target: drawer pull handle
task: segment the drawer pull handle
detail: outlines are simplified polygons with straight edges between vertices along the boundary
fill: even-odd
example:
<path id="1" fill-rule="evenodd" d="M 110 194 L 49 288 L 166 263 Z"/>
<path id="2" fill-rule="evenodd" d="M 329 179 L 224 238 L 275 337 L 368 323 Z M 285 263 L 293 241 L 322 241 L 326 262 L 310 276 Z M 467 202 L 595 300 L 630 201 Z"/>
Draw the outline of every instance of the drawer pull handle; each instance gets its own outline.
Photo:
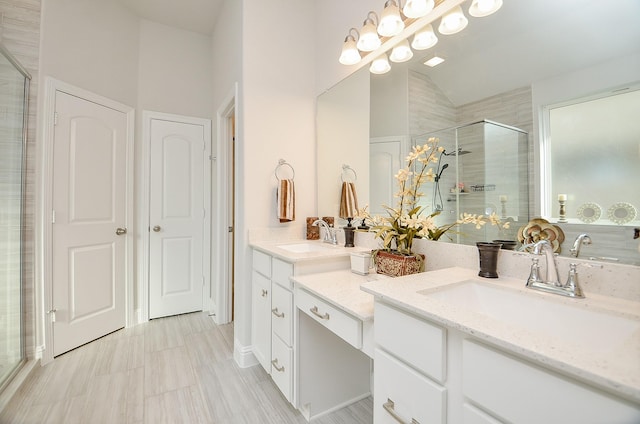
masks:
<path id="1" fill-rule="evenodd" d="M 328 320 L 330 319 L 330 315 L 328 313 L 324 313 L 322 316 L 318 311 L 318 307 L 317 306 L 313 306 L 315 307 L 310 308 L 310 312 L 312 313 L 319 318 L 324 320 Z"/>
<path id="2" fill-rule="evenodd" d="M 278 366 L 278 362 L 277 358 L 271 361 L 271 362 L 273 366 L 276 370 L 276 371 L 280 372 L 284 372 L 285 368 L 284 366 Z"/>
<path id="3" fill-rule="evenodd" d="M 272 314 L 279 318 L 284 318 L 285 315 L 284 312 L 280 313 L 278 312 L 278 308 L 274 308 L 273 310 L 272 308 Z"/>
<path id="4" fill-rule="evenodd" d="M 390 399 L 387 399 L 387 402 L 383 404 L 383 408 L 399 423 L 404 424 L 418 424 L 420 423 L 416 420 L 412 418 L 411 421 L 404 421 L 398 414 L 395 410 L 395 406 L 394 402 Z"/>
<path id="5" fill-rule="evenodd" d="M 262 289 L 261 294 L 262 297 L 266 297 L 268 295 L 268 291 L 264 289 Z"/>

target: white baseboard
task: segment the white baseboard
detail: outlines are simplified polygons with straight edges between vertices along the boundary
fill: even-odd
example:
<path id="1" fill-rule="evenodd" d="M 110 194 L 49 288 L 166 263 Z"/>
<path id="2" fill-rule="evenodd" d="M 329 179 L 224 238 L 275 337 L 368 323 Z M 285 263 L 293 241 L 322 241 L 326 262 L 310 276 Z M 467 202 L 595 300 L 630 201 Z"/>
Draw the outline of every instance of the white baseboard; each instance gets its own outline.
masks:
<path id="1" fill-rule="evenodd" d="M 234 359 L 240 368 L 246 368 L 257 365 L 259 363 L 257 359 L 253 354 L 251 346 L 244 346 L 239 343 L 236 338 L 234 341 Z"/>

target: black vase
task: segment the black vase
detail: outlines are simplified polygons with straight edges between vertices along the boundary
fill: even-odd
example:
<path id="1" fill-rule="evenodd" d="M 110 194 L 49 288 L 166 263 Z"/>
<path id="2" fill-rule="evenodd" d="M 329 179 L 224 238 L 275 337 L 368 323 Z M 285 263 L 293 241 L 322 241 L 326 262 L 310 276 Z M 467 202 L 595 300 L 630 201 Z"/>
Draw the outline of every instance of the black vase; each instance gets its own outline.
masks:
<path id="1" fill-rule="evenodd" d="M 497 268 L 498 254 L 502 246 L 502 243 L 488 242 L 478 242 L 476 243 L 479 253 L 479 258 L 480 270 L 478 274 L 479 276 L 487 278 L 498 278 Z"/>

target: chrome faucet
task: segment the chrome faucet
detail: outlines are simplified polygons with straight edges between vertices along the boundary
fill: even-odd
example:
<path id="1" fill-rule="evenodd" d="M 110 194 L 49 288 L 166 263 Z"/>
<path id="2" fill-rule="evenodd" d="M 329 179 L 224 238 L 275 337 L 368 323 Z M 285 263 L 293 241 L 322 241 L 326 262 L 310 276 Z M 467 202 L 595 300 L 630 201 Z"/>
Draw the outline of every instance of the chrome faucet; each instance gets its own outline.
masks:
<path id="1" fill-rule="evenodd" d="M 538 257 L 532 257 L 533 261 L 530 274 L 525 287 L 576 298 L 585 298 L 578 282 L 578 277 L 576 269 L 577 264 L 571 264 L 568 279 L 566 284 L 561 284 L 552 244 L 547 240 L 542 240 L 534 244 L 533 249 L 533 254 L 537 256 L 545 254 L 547 268 L 545 280 L 541 280 L 538 262 Z"/>
<path id="2" fill-rule="evenodd" d="M 583 233 L 583 234 L 578 235 L 575 240 L 573 246 L 570 250 L 571 257 L 572 256 L 576 258 L 579 256 L 581 246 L 584 245 L 588 245 L 592 244 L 592 241 L 589 235 Z"/>
<path id="3" fill-rule="evenodd" d="M 329 243 L 334 245 L 338 245 L 337 239 L 336 232 L 329 226 L 327 222 L 321 219 L 317 219 L 311 224 L 314 226 L 319 226 L 325 229 L 323 241 L 326 243 Z"/>

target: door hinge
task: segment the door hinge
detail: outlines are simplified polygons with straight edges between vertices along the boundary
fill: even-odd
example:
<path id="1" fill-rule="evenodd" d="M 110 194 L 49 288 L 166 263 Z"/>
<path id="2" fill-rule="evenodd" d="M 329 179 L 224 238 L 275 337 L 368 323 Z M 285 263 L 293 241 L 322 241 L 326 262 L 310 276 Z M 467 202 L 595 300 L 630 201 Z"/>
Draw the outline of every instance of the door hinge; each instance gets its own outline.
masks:
<path id="1" fill-rule="evenodd" d="M 216 157 L 212 155 L 209 155 L 209 160 L 214 161 L 216 160 Z"/>
<path id="2" fill-rule="evenodd" d="M 53 116 L 54 126 L 58 124 L 58 113 L 56 112 L 55 111 Z"/>

